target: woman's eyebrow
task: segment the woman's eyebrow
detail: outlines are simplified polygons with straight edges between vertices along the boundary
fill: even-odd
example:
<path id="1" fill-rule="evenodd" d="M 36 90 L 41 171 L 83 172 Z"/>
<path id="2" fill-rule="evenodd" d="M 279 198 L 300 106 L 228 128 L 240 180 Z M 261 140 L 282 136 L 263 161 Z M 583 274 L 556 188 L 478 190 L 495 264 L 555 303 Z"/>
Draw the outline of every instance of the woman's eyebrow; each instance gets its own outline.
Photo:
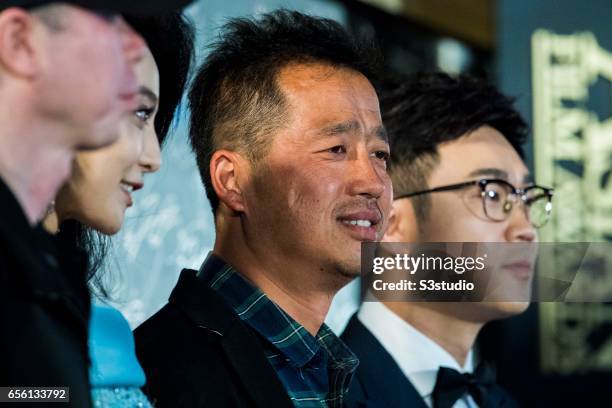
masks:
<path id="1" fill-rule="evenodd" d="M 138 91 L 140 94 L 148 98 L 153 104 L 157 104 L 158 100 L 158 98 L 156 94 L 149 88 L 145 86 L 141 86 Z"/>

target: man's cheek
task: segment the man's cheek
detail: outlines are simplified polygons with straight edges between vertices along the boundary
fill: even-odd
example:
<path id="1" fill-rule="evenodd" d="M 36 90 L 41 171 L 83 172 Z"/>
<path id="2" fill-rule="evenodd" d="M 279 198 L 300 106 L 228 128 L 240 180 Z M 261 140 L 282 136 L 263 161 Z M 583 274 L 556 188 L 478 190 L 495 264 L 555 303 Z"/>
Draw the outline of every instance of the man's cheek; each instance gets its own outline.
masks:
<path id="1" fill-rule="evenodd" d="M 481 220 L 473 216 L 468 219 L 459 225 L 455 225 L 454 231 L 456 236 L 460 238 L 461 241 L 466 242 L 497 242 L 502 239 L 503 235 L 497 225 Z"/>
<path id="2" fill-rule="evenodd" d="M 393 188 L 390 179 L 386 186 L 381 200 L 381 210 L 382 210 L 386 220 L 391 210 L 393 201 Z"/>
<path id="3" fill-rule="evenodd" d="M 308 182 L 311 186 L 313 193 L 318 197 L 336 197 L 337 195 L 342 189 L 345 183 L 341 175 L 331 171 L 326 171 L 324 174 L 313 172 L 309 174 Z"/>

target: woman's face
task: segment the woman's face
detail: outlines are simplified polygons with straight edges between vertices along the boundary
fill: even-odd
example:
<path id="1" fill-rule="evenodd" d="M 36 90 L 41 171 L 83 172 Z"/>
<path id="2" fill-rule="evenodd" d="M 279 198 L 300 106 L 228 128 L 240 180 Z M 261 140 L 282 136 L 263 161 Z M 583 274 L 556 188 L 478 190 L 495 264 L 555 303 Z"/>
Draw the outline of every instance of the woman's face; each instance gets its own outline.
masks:
<path id="1" fill-rule="evenodd" d="M 154 126 L 154 119 L 157 111 L 159 92 L 159 73 L 152 55 L 148 49 L 144 57 L 135 66 L 136 79 L 139 85 L 139 104 L 137 110 L 124 117 L 121 122 L 119 139 L 112 145 L 96 150 L 77 153 L 74 164 L 73 173 L 56 198 L 55 207 L 59 221 L 74 219 L 105 234 L 114 234 L 119 230 L 123 222 L 125 210 L 133 204 L 132 193 L 143 187 L 143 174 L 157 171 L 161 164 L 160 148 Z"/>

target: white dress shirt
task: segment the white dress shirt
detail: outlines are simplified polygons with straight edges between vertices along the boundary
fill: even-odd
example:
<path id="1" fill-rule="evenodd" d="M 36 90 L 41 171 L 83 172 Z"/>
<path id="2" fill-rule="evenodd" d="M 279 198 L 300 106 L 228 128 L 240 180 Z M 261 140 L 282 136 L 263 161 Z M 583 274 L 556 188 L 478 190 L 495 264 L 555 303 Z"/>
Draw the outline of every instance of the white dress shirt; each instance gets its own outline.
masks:
<path id="1" fill-rule="evenodd" d="M 432 394 L 435 384 L 439 367 L 443 366 L 451 368 L 463 373 L 467 372 L 472 373 L 474 369 L 473 352 L 469 352 L 465 364 L 462 368 L 453 357 L 438 344 L 395 314 L 382 303 L 378 302 L 363 302 L 357 317 L 382 345 L 398 365 L 428 406 L 432 406 Z M 454 404 L 452 408 L 478 408 L 477 404 L 470 395 L 466 393 Z"/>

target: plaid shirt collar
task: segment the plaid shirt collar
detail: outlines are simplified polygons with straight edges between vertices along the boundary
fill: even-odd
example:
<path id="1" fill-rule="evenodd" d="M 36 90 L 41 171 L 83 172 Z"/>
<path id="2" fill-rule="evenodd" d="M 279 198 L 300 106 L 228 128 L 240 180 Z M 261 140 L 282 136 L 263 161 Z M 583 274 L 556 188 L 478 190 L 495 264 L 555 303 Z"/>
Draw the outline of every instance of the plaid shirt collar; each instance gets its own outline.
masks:
<path id="1" fill-rule="evenodd" d="M 354 371 L 358 364 L 358 359 L 352 352 L 332 331 L 327 325 L 323 324 L 315 337 L 273 302 L 259 289 L 243 277 L 230 265 L 226 263 L 220 258 L 211 253 L 204 262 L 199 272 L 212 289 L 218 293 L 238 315 L 248 325 L 266 339 L 286 357 L 293 366 L 301 368 L 310 362 L 320 349 L 324 347 L 330 360 L 329 368 L 333 370 L 343 370 Z"/>

